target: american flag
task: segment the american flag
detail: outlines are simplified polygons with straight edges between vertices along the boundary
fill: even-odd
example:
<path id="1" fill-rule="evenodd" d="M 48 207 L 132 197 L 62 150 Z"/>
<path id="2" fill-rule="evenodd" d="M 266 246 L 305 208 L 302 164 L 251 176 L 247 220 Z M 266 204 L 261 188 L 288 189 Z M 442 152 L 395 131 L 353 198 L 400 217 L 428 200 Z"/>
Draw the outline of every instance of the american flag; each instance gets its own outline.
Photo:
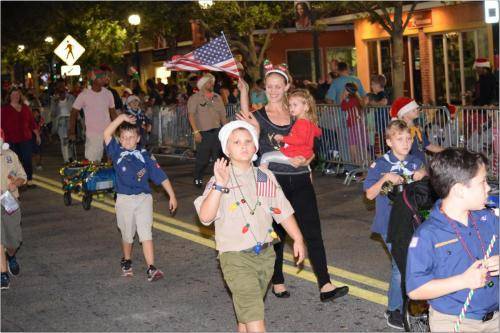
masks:
<path id="1" fill-rule="evenodd" d="M 218 37 L 194 51 L 182 56 L 174 56 L 172 60 L 164 63 L 165 67 L 170 70 L 183 71 L 197 71 L 201 70 L 218 71 L 223 71 L 234 77 L 239 78 L 239 74 L 236 62 L 232 54 L 224 34 Z"/>
<path id="2" fill-rule="evenodd" d="M 257 196 L 266 197 L 275 197 L 276 195 L 276 186 L 271 180 L 265 173 L 258 169 L 257 172 L 257 178 L 256 176 L 257 184 Z"/>

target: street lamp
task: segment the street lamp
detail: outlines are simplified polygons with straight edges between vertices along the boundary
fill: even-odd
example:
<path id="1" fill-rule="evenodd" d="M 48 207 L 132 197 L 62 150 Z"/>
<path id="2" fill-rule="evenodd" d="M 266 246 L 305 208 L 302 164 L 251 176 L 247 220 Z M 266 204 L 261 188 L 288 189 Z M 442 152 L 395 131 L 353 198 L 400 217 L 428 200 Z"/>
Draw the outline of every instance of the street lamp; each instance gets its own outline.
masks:
<path id="1" fill-rule="evenodd" d="M 140 16 L 136 14 L 133 14 L 128 17 L 128 22 L 134 27 L 135 43 L 135 60 L 137 71 L 140 79 L 140 63 L 139 46 L 139 42 L 137 34 L 138 34 L 138 25 L 140 24 L 141 20 Z"/>
<path id="2" fill-rule="evenodd" d="M 50 63 L 49 68 L 51 80 L 52 80 L 53 76 L 53 56 L 51 51 L 48 56 Z M 47 44 L 52 45 L 54 41 L 53 37 L 49 36 L 47 36 L 44 40 Z"/>
<path id="3" fill-rule="evenodd" d="M 18 44 L 17 51 L 19 52 L 23 52 L 25 50 L 25 46 L 21 44 L 19 46 Z"/>

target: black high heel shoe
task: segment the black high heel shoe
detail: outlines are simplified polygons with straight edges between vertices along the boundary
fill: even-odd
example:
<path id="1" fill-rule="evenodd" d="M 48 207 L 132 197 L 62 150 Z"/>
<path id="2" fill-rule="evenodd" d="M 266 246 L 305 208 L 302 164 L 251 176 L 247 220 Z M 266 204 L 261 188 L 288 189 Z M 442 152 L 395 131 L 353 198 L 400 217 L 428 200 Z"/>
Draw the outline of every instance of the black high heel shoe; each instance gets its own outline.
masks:
<path id="1" fill-rule="evenodd" d="M 273 287 L 272 286 L 271 290 L 274 295 L 278 298 L 289 298 L 290 296 L 290 294 L 288 290 L 286 290 L 282 292 L 275 292 Z"/>
<path id="2" fill-rule="evenodd" d="M 349 287 L 345 286 L 341 286 L 343 287 L 338 287 L 331 291 L 327 292 L 320 292 L 320 298 L 321 302 L 324 302 L 333 301 L 334 299 L 342 297 L 348 294 L 349 290 Z"/>

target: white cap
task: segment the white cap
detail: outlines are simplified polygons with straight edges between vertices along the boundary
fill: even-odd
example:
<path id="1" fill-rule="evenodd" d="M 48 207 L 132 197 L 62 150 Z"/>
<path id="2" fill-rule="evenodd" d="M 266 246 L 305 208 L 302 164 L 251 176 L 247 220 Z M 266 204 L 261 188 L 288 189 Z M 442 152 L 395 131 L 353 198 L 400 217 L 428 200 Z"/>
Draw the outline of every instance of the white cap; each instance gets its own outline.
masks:
<path id="1" fill-rule="evenodd" d="M 205 73 L 197 82 L 197 88 L 200 90 L 202 90 L 203 86 L 209 81 L 211 81 L 215 82 L 215 78 L 212 74 L 208 73 Z"/>
<path id="2" fill-rule="evenodd" d="M 235 120 L 230 122 L 223 126 L 219 132 L 218 137 L 221 143 L 222 149 L 225 155 L 228 156 L 227 149 L 227 142 L 230 135 L 234 130 L 239 128 L 243 128 L 249 131 L 251 135 L 254 142 L 256 148 L 256 152 L 258 151 L 259 147 L 257 132 L 254 126 L 244 121 L 239 120 Z M 257 155 L 255 153 L 251 160 L 254 161 L 257 159 Z"/>

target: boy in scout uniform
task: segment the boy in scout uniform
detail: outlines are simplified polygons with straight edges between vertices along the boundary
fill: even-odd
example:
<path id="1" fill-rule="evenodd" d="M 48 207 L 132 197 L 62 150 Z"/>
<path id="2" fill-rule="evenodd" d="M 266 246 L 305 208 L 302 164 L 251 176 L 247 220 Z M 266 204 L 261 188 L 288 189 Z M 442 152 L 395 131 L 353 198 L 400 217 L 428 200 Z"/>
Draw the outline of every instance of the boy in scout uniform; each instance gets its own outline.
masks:
<path id="1" fill-rule="evenodd" d="M 169 195 L 169 208 L 172 213 L 177 207 L 177 200 L 170 181 L 157 163 L 145 149 L 137 148 L 140 141 L 139 128 L 135 125 L 136 118 L 126 114 L 121 114 L 104 130 L 104 140 L 108 156 L 112 159 L 116 177 L 116 189 L 117 196 L 115 207 L 118 227 L 121 231 L 123 256 L 120 263 L 123 276 L 132 276 L 132 262 L 131 258 L 134 239 L 136 231 L 142 244 L 144 257 L 147 265 L 146 273 L 148 281 L 155 281 L 163 277 L 163 272 L 154 266 L 154 254 L 152 236 L 153 212 L 153 200 L 149 180 L 153 181 L 157 185 L 161 185 Z M 117 128 L 119 132 L 119 143 L 113 136 Z"/>
<path id="2" fill-rule="evenodd" d="M 492 211 L 484 208 L 490 188 L 486 182 L 487 172 L 487 160 L 482 154 L 470 152 L 461 148 L 448 148 L 434 157 L 430 163 L 430 178 L 432 186 L 441 199 L 437 201 L 428 219 L 418 228 L 411 241 L 408 253 L 406 283 L 409 298 L 419 300 L 428 300 L 430 307 L 430 331 L 443 332 L 453 331 L 471 289 L 475 290 L 459 326 L 459 331 L 466 332 L 498 332 L 499 324 L 499 292 L 498 283 L 499 265 L 498 236 L 499 220 Z M 494 234 L 497 238 L 488 257 L 486 254 Z"/>
<path id="3" fill-rule="evenodd" d="M 257 157 L 258 139 L 255 128 L 244 121 L 234 121 L 225 125 L 218 134 L 224 153 L 230 160 L 229 164 L 225 159 L 217 159 L 214 165 L 214 175 L 208 183 L 202 196 L 198 197 L 194 203 L 201 222 L 205 225 L 215 224 L 215 232 L 216 248 L 219 252 L 220 265 L 226 282 L 231 291 L 238 324 L 238 332 L 265 332 L 264 315 L 264 297 L 274 270 L 275 255 L 272 245 L 277 237 L 272 228 L 272 219 L 281 224 L 294 241 L 294 255 L 298 258 L 297 264 L 303 261 L 305 249 L 302 236 L 293 215 L 294 212 L 272 173 L 267 170 L 254 167 L 252 163 Z"/>
<path id="4" fill-rule="evenodd" d="M 190 97 L 187 104 L 189 122 L 193 131 L 194 139 L 197 144 L 196 150 L 197 150 L 194 175 L 194 185 L 201 188 L 203 183 L 203 173 L 211 158 L 215 161 L 220 155 L 221 148 L 217 137 L 220 127 L 227 123 L 225 107 L 222 100 L 221 96 L 214 92 L 215 77 L 211 74 L 207 73 L 198 80 L 197 85 L 199 91 Z"/>
<path id="5" fill-rule="evenodd" d="M 13 212 L 7 213 L 2 204 L 1 211 L 1 244 L 0 248 L 1 270 L 1 289 L 8 289 L 10 284 L 10 279 L 8 271 L 13 275 L 18 275 L 20 270 L 15 256 L 16 252 L 22 241 L 21 220 L 21 209 L 19 208 Z M 1 170 L 1 180 L 0 189 L 2 194 L 9 190 L 11 194 L 17 201 L 19 197 L 18 188 L 27 182 L 27 176 L 16 154 L 10 149 L 8 144 L 4 142 L 3 133 L 0 129 L 0 148 Z"/>
<path id="6" fill-rule="evenodd" d="M 380 193 L 385 182 L 392 182 L 394 185 L 403 183 L 403 177 L 410 177 L 414 180 L 420 180 L 426 174 L 422 168 L 423 162 L 414 156 L 410 155 L 411 143 L 410 131 L 407 125 L 402 120 L 395 120 L 390 122 L 385 131 L 387 145 L 392 149 L 376 160 L 370 167 L 366 178 L 364 182 L 364 189 L 369 200 L 375 199 L 376 203 L 376 208 L 375 215 L 371 230 L 381 236 L 390 254 L 391 244 L 386 241 L 390 217 L 392 206 L 388 197 Z M 398 329 L 403 329 L 403 319 L 402 314 L 403 304 L 403 300 L 401 288 L 401 275 L 394 259 L 391 257 L 391 278 L 388 293 L 388 308 L 385 314 L 388 326 Z"/>

